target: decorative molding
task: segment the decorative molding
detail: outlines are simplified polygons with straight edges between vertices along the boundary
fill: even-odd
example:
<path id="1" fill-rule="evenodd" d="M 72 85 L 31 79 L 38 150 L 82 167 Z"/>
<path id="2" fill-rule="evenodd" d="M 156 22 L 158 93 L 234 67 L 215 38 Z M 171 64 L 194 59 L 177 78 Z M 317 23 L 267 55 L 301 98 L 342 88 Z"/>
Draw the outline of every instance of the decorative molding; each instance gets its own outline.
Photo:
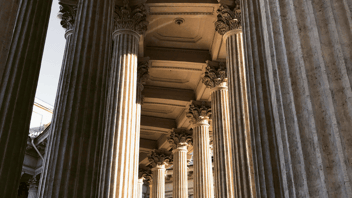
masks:
<path id="1" fill-rule="evenodd" d="M 151 152 L 152 153 L 148 156 L 148 160 L 153 168 L 160 165 L 171 164 L 173 160 L 173 156 L 171 152 L 163 149 L 159 149 Z"/>
<path id="2" fill-rule="evenodd" d="M 168 106 L 173 107 L 184 108 L 187 106 L 185 105 L 171 104 L 164 103 L 150 102 L 145 102 L 142 104 L 149 105 L 155 105 Z"/>
<path id="3" fill-rule="evenodd" d="M 164 114 L 170 114 L 174 112 L 175 110 L 174 106 L 172 109 L 168 110 L 162 110 L 154 109 L 142 108 L 143 112 L 155 113 Z"/>
<path id="4" fill-rule="evenodd" d="M 242 29 L 242 19 L 239 0 L 236 0 L 234 8 L 231 9 L 228 5 L 221 4 L 218 10 L 217 11 L 218 15 L 217 16 L 217 20 L 215 23 L 215 29 L 220 35 L 224 35 L 227 32 L 231 30 L 238 29 Z"/>
<path id="5" fill-rule="evenodd" d="M 190 130 L 184 129 L 173 129 L 171 132 L 170 136 L 168 139 L 168 141 L 174 150 L 180 146 L 184 146 L 191 145 L 193 142 L 192 133 Z"/>
<path id="6" fill-rule="evenodd" d="M 213 12 L 170 12 L 166 13 L 165 11 L 165 13 L 161 12 L 151 12 L 150 15 L 213 15 Z"/>
<path id="7" fill-rule="evenodd" d="M 58 13 L 58 18 L 62 20 L 61 21 L 60 23 L 62 27 L 66 29 L 66 31 L 68 31 L 73 30 L 75 23 L 75 19 L 77 12 L 77 5 L 71 5 L 60 2 L 59 1 L 60 8 L 59 15 Z"/>
<path id="8" fill-rule="evenodd" d="M 153 66 L 150 68 L 157 69 L 170 69 L 177 70 L 192 71 L 202 71 L 202 69 L 191 68 L 181 67 L 164 66 L 163 66 Z"/>
<path id="9" fill-rule="evenodd" d="M 116 5 L 115 7 L 114 18 L 114 25 L 115 31 L 124 30 L 131 30 L 136 32 L 141 35 L 142 35 L 147 31 L 147 27 L 149 23 L 146 19 L 148 12 L 148 10 L 145 4 L 138 5 L 130 7 L 128 3 L 124 2 L 124 6 L 120 6 Z"/>
<path id="10" fill-rule="evenodd" d="M 214 13 L 214 7 L 210 6 L 151 6 L 150 9 L 150 15 L 195 15 L 213 15 Z"/>
<path id="11" fill-rule="evenodd" d="M 195 124 L 203 122 L 205 120 L 209 120 L 211 117 L 211 106 L 210 102 L 204 101 L 192 101 L 189 107 L 188 114 L 187 112 L 186 117 L 190 119 L 193 124 Z"/>
<path id="12" fill-rule="evenodd" d="M 151 169 L 147 167 L 143 168 L 140 167 L 139 170 L 138 177 L 140 178 L 144 178 L 144 181 L 149 182 L 153 181 L 152 180 L 152 173 Z"/>
<path id="13" fill-rule="evenodd" d="M 38 187 L 38 182 L 35 176 L 34 176 L 28 180 L 28 186 L 29 184 L 28 188 L 31 189 L 37 189 Z"/>
<path id="14" fill-rule="evenodd" d="M 156 134 L 154 133 L 165 134 L 169 134 L 169 132 L 167 131 L 158 130 L 154 129 L 148 129 L 141 127 L 141 132 L 146 133 L 151 133 Z"/>
<path id="15" fill-rule="evenodd" d="M 227 74 L 226 63 L 224 62 L 207 61 L 207 65 L 204 77 L 202 79 L 202 83 L 203 83 L 209 88 L 213 88 L 221 85 L 222 83 L 227 82 Z"/>

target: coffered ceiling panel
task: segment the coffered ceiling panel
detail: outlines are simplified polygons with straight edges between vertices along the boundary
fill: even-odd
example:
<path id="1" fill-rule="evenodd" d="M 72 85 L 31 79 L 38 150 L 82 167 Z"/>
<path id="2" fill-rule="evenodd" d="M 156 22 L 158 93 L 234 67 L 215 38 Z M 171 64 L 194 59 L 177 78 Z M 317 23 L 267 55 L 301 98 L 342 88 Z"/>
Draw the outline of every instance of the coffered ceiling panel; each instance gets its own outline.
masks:
<path id="1" fill-rule="evenodd" d="M 162 4 L 148 4 L 150 10 L 150 14 L 148 17 L 149 24 L 145 39 L 146 46 L 162 47 L 209 50 L 213 40 L 215 30 L 214 23 L 216 20 L 216 10 L 219 4 L 192 4 L 184 3 Z"/>
<path id="2" fill-rule="evenodd" d="M 174 61 L 151 61 L 150 65 L 149 74 L 149 80 L 147 81 L 147 85 L 163 87 L 169 87 L 183 89 L 188 89 L 195 90 L 205 67 L 205 64 L 197 63 L 178 62 Z"/>

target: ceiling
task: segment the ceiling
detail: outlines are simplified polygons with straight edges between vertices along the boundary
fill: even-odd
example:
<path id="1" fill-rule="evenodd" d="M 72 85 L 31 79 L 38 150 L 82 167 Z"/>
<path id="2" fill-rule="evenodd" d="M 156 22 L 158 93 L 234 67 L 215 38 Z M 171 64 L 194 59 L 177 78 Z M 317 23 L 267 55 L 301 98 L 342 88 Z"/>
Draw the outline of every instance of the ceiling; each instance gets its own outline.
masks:
<path id="1" fill-rule="evenodd" d="M 144 101 L 142 105 L 141 134 L 140 164 L 144 165 L 148 164 L 147 156 L 152 149 L 159 148 L 170 148 L 167 138 L 173 128 L 184 128 L 189 129 L 191 125 L 186 117 L 186 113 L 191 100 L 210 100 L 210 90 L 201 82 L 205 69 L 207 60 L 225 60 L 225 45 L 223 39 L 215 30 L 214 23 L 216 20 L 216 11 L 219 5 L 216 1 L 208 1 L 204 3 L 172 3 L 155 3 L 158 1 L 146 1 L 150 11 L 148 18 L 149 23 L 148 30 L 141 41 L 139 57 L 150 57 L 149 66 L 149 78 L 143 91 Z M 188 152 L 192 152 L 191 146 Z"/>
<path id="2" fill-rule="evenodd" d="M 186 117 L 187 107 L 191 100 L 210 100 L 210 91 L 201 81 L 206 65 L 206 60 L 225 60 L 226 56 L 225 48 L 225 44 L 221 36 L 215 30 L 214 23 L 217 18 L 218 1 L 212 0 L 130 0 L 130 4 L 134 5 L 145 1 L 149 9 L 149 14 L 147 18 L 149 24 L 147 32 L 143 35 L 139 45 L 139 57 L 149 57 L 149 73 L 150 77 L 145 86 L 143 91 L 144 101 L 142 105 L 140 156 L 140 165 L 148 165 L 147 157 L 151 150 L 161 148 L 169 149 L 170 146 L 167 140 L 168 135 L 173 128 L 188 128 L 192 127 Z M 77 0 L 59 0 L 62 2 L 73 4 L 77 3 Z M 230 4 L 233 0 L 222 0 L 222 3 Z M 115 2 L 120 5 L 123 0 L 119 0 Z M 190 147 L 188 152 L 192 152 L 192 147 Z"/>

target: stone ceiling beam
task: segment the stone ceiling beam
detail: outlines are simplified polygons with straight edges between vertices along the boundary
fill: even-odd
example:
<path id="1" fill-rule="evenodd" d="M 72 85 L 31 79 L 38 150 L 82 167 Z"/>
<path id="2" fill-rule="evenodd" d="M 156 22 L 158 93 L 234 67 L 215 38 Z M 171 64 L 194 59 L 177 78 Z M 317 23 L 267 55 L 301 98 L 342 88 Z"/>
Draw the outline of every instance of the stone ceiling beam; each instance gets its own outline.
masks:
<path id="1" fill-rule="evenodd" d="M 150 57 L 150 60 L 159 60 L 178 61 L 191 62 L 204 63 L 208 60 L 212 60 L 210 55 L 209 50 L 205 50 L 185 49 L 170 48 L 158 47 L 146 47 L 145 49 L 144 56 L 149 57 Z"/>
<path id="2" fill-rule="evenodd" d="M 158 149 L 158 142 L 154 140 L 145 139 L 141 138 L 140 141 L 140 150 L 148 151 L 149 150 Z"/>
<path id="3" fill-rule="evenodd" d="M 176 121 L 173 119 L 162 118 L 158 117 L 148 116 L 142 115 L 141 118 L 141 128 L 148 127 L 163 129 L 169 129 L 176 128 Z"/>
<path id="4" fill-rule="evenodd" d="M 165 102 L 163 103 L 168 103 L 172 104 L 173 103 L 172 99 L 173 100 L 180 102 L 185 102 L 186 106 L 191 100 L 195 100 L 195 94 L 193 90 L 183 89 L 168 88 L 149 86 L 145 86 L 143 93 L 144 98 L 149 100 L 154 99 L 161 99 Z"/>

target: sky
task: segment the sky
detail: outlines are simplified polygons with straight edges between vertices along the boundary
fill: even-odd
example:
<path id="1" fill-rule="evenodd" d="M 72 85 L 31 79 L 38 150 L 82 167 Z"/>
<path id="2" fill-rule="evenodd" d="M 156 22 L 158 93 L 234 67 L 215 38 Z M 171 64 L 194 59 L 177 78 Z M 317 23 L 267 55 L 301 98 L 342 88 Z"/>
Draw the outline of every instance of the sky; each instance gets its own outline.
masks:
<path id="1" fill-rule="evenodd" d="M 44 51 L 42 61 L 39 79 L 35 97 L 51 105 L 54 105 L 55 99 L 60 73 L 65 45 L 66 41 L 64 37 L 65 29 L 60 25 L 60 21 L 57 17 L 59 10 L 58 0 L 53 0 L 52 8 L 51 13 Z"/>

